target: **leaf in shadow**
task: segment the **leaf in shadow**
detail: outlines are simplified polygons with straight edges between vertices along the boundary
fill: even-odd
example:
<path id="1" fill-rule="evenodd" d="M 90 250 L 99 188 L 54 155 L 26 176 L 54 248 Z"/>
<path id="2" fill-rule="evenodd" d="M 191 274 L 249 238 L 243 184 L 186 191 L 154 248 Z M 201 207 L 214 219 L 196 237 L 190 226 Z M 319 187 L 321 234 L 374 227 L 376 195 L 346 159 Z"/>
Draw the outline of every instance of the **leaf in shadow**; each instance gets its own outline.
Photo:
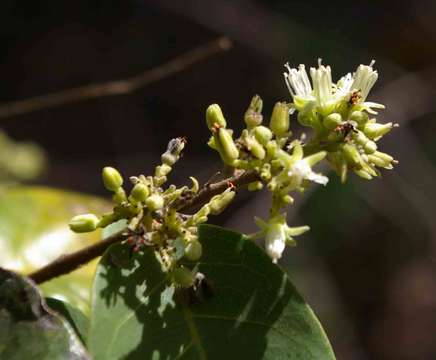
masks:
<path id="1" fill-rule="evenodd" d="M 110 248 L 98 265 L 94 285 L 90 332 L 88 342 L 90 352 L 95 359 L 259 359 L 334 359 L 333 351 L 317 319 L 281 269 L 272 263 L 262 250 L 253 243 L 244 239 L 243 235 L 214 226 L 203 225 L 199 231 L 204 253 L 198 268 L 206 278 L 198 297 L 193 299 L 192 292 L 178 290 L 175 295 L 175 307 L 168 300 L 171 287 L 151 249 L 129 258 L 124 245 L 118 244 Z M 115 265 L 111 259 L 115 256 L 118 260 L 123 257 L 124 266 Z M 184 263 L 192 268 L 195 264 Z"/>

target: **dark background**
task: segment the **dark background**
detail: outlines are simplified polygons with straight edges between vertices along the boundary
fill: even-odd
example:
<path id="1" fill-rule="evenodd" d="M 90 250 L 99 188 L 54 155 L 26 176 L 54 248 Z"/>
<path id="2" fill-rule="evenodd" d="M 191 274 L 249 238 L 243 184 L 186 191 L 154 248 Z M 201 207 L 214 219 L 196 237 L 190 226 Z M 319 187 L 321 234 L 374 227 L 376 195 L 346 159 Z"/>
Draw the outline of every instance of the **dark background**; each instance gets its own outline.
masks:
<path id="1" fill-rule="evenodd" d="M 265 100 L 265 113 L 269 113 L 276 100 L 290 100 L 282 76 L 284 62 L 315 64 L 319 56 L 332 65 L 335 78 L 375 59 L 381 77 L 369 99 L 388 105 L 380 116 L 381 120 L 398 122 L 401 126 L 382 141 L 382 149 L 401 160 L 396 170 L 370 182 L 355 177 L 342 186 L 334 175 L 326 188 L 319 188 L 298 199 L 290 220 L 292 224 L 310 224 L 312 232 L 300 238 L 298 247 L 287 251 L 282 263 L 323 323 L 339 359 L 436 359 L 436 224 L 435 220 L 436 180 L 435 164 L 436 56 L 436 4 L 433 0 L 409 1 L 236 1 L 106 0 L 24 1 L 2 0 L 0 6 L 0 101 L 4 103 L 86 84 L 126 78 L 154 67 L 186 51 L 225 34 L 234 42 L 232 50 L 214 56 L 184 71 L 148 86 L 132 94 L 88 100 L 0 120 L 0 126 L 17 140 L 30 139 L 40 144 L 49 155 L 50 169 L 35 183 L 107 196 L 100 182 L 100 168 L 111 164 L 127 175 L 151 172 L 170 137 L 186 136 L 189 141 L 185 156 L 172 177 L 175 183 L 184 183 L 190 174 L 205 180 L 219 168 L 218 157 L 205 145 L 209 134 L 204 122 L 204 110 L 209 103 L 220 103 L 232 127 L 240 130 L 244 111 L 252 95 L 258 92 Z M 247 232 L 254 231 L 252 216 L 265 214 L 267 194 L 259 194 L 254 199 L 245 195 L 224 215 L 213 222 Z"/>

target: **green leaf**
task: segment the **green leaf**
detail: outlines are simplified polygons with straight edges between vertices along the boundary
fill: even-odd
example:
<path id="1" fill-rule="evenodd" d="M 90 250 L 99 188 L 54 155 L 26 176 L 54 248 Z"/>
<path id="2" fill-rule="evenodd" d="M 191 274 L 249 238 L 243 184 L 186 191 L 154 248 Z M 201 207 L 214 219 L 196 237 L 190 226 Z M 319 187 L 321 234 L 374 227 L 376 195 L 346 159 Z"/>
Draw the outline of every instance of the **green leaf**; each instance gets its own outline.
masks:
<path id="1" fill-rule="evenodd" d="M 196 292 L 185 290 L 177 290 L 174 303 L 168 300 L 170 286 L 152 250 L 130 257 L 128 246 L 116 244 L 107 251 L 97 268 L 93 290 L 93 299 L 88 343 L 90 352 L 94 359 L 233 359 L 334 359 L 333 351 L 316 317 L 290 282 L 286 274 L 269 259 L 263 251 L 240 234 L 217 227 L 208 225 L 199 227 L 200 239 L 203 246 L 203 255 L 198 269 L 206 278 Z"/>
<path id="2" fill-rule="evenodd" d="M 66 302 L 53 298 L 46 298 L 45 300 L 48 307 L 56 312 L 61 315 L 64 319 L 68 321 L 71 326 L 75 331 L 78 337 L 79 337 L 83 344 L 85 344 L 85 342 L 89 324 L 89 319 L 78 309 L 72 306 Z"/>
<path id="3" fill-rule="evenodd" d="M 58 360 L 65 359 L 84 360 L 89 358 L 79 340 L 72 329 L 65 320 L 49 309 L 44 302 L 37 288 L 28 280 L 12 272 L 0 268 L 0 359 L 17 360 L 27 359 L 38 360 Z"/>
<path id="4" fill-rule="evenodd" d="M 70 231 L 67 224 L 72 216 L 82 213 L 94 212 L 100 214 L 108 210 L 109 206 L 107 202 L 98 198 L 49 188 L 19 186 L 8 188 L 0 192 L 0 266 L 23 274 L 27 274 L 47 264 L 63 254 L 75 251 L 100 240 L 101 236 L 100 231 L 87 234 L 76 234 Z M 90 289 L 97 260 L 94 261 L 69 274 L 42 284 L 41 288 L 45 296 L 51 296 L 65 300 L 85 312 L 89 312 L 89 301 Z"/>

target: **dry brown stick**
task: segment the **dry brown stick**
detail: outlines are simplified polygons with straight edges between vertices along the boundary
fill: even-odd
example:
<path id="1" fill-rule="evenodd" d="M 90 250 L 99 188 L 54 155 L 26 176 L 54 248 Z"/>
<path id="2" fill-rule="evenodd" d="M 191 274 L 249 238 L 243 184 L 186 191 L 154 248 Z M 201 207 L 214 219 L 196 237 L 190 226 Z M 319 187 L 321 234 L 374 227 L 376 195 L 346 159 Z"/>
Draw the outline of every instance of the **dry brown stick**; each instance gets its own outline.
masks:
<path id="1" fill-rule="evenodd" d="M 128 94 L 133 92 L 149 84 L 163 79 L 187 68 L 190 66 L 222 51 L 230 49 L 231 45 L 231 41 L 225 37 L 221 37 L 215 40 L 193 49 L 171 60 L 152 69 L 127 79 L 106 82 L 98 84 L 92 84 L 65 90 L 54 93 L 39 96 L 0 105 L 0 118 L 5 118 L 24 114 L 43 109 L 94 98 L 109 96 Z"/>
<path id="2" fill-rule="evenodd" d="M 124 231 L 120 231 L 99 242 L 84 248 L 76 252 L 62 256 L 40 269 L 28 275 L 34 282 L 38 284 L 68 273 L 87 263 L 93 259 L 102 255 L 109 246 L 115 243 L 120 242 L 126 238 L 128 234 Z M 206 185 L 196 196 L 182 204 L 179 209 L 180 212 L 188 211 L 208 202 L 214 196 L 226 190 L 229 185 L 229 182 L 238 187 L 248 184 L 259 179 L 257 174 L 252 172 L 244 172 L 242 173 L 212 184 Z"/>

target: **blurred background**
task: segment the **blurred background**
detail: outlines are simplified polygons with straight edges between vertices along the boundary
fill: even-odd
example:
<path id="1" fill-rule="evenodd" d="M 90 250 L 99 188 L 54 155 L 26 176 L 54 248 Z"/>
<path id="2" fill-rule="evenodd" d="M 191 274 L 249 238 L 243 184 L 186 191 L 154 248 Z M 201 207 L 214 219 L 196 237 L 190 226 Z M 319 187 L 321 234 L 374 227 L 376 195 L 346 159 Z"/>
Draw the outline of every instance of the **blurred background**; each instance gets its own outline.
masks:
<path id="1" fill-rule="evenodd" d="M 387 109 L 380 114 L 380 120 L 398 122 L 401 126 L 383 139 L 381 149 L 401 160 L 395 171 L 384 171 L 382 178 L 369 182 L 353 176 L 344 186 L 333 173 L 326 188 L 315 187 L 297 201 L 291 212 L 290 224 L 309 224 L 312 230 L 300 238 L 298 248 L 288 250 L 281 263 L 323 323 L 339 359 L 436 359 L 436 149 L 434 145 L 436 130 L 436 29 L 436 2 L 429 0 L 413 2 L 404 0 L 356 1 L 227 0 L 203 1 L 140 0 L 72 1 L 39 0 L 35 1 L 2 0 L 0 6 L 0 127 L 16 142 L 31 141 L 41 146 L 30 151 L 41 164 L 45 152 L 46 165 L 42 175 L 28 183 L 106 196 L 100 178 L 101 167 L 111 164 L 127 175 L 151 172 L 171 137 L 187 136 L 188 146 L 171 179 L 176 185 L 185 183 L 191 174 L 205 181 L 221 166 L 217 155 L 206 146 L 209 133 L 204 121 L 204 109 L 212 102 L 220 103 L 232 128 L 242 129 L 242 117 L 252 95 L 258 93 L 264 98 L 266 116 L 277 100 L 290 100 L 282 75 L 283 63 L 315 65 L 319 57 L 332 66 L 335 79 L 374 59 L 380 76 L 369 100 L 387 104 Z M 154 68 L 196 48 L 214 41 L 224 35 L 234 43 L 228 51 L 218 50 L 192 65 L 149 83 L 130 93 L 92 98 L 18 114 L 6 111 L 2 104 L 85 85 L 129 78 Z M 245 232 L 254 232 L 253 215 L 266 215 L 267 194 L 248 195 L 243 193 L 227 213 L 212 222 Z M 11 151 L 4 163 L 17 164 L 16 152 Z"/>

